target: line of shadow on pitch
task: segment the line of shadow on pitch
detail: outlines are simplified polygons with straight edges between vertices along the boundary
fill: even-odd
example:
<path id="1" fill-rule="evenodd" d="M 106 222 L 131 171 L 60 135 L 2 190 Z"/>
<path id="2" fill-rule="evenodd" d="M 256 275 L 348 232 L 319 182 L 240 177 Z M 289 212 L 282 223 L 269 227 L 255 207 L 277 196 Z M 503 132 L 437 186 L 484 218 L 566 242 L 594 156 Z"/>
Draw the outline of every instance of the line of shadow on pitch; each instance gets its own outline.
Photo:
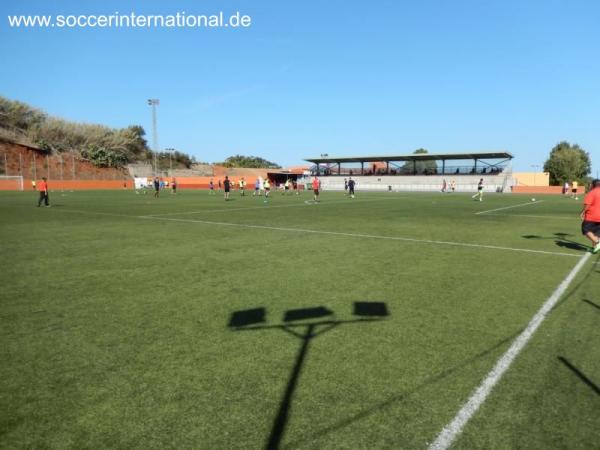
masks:
<path id="1" fill-rule="evenodd" d="M 582 301 L 599 310 L 600 310 L 600 305 L 599 305 L 588 299 L 582 299 Z"/>
<path id="2" fill-rule="evenodd" d="M 569 369 L 584 383 L 588 386 L 598 395 L 600 395 L 600 387 L 591 380 L 580 370 L 575 366 L 568 360 L 562 356 L 558 356 L 557 359 Z"/>
<path id="3" fill-rule="evenodd" d="M 283 323 L 274 325 L 266 325 L 266 308 L 257 308 L 233 312 L 227 325 L 234 331 L 282 330 L 300 340 L 301 344 L 276 416 L 274 420 L 268 440 L 265 446 L 266 449 L 279 449 L 290 414 L 294 394 L 309 348 L 310 342 L 315 338 L 343 325 L 375 322 L 383 320 L 389 315 L 387 305 L 382 302 L 355 302 L 353 312 L 358 318 L 347 320 L 339 320 L 332 318 L 334 312 L 323 306 L 289 310 L 284 313 Z"/>
<path id="4" fill-rule="evenodd" d="M 332 425 L 312 433 L 308 436 L 290 443 L 284 447 L 290 449 L 327 435 L 349 426 L 372 415 L 382 411 L 408 399 L 414 394 L 429 386 L 442 381 L 460 370 L 492 353 L 501 347 L 511 342 L 524 331 L 522 329 L 499 341 L 494 345 L 450 368 L 444 370 L 437 374 L 427 378 L 422 382 L 409 390 L 393 396 L 366 409 L 358 413 L 339 421 Z"/>
<path id="5" fill-rule="evenodd" d="M 589 247 L 581 243 L 567 238 L 572 236 L 574 236 L 570 234 L 561 232 L 557 232 L 550 236 L 546 237 L 537 235 L 522 235 L 523 238 L 532 240 L 536 239 L 543 240 L 554 240 L 556 245 L 560 247 L 580 251 L 585 251 L 589 250 Z"/>
<path id="6" fill-rule="evenodd" d="M 596 273 L 593 265 L 590 265 L 589 269 L 582 273 L 584 274 L 578 276 L 579 281 L 575 282 L 570 285 L 569 290 L 562 295 L 560 300 L 556 303 L 552 309 L 552 311 L 556 310 L 564 304 L 576 294 L 583 285 L 588 282 L 588 281 L 593 274 Z"/>

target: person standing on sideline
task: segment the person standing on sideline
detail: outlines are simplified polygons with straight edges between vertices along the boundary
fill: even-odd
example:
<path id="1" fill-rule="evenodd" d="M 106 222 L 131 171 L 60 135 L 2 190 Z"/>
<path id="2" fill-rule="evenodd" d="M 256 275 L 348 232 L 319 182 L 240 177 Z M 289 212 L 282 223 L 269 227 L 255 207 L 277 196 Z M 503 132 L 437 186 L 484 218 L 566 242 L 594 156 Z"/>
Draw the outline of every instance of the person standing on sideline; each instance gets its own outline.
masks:
<path id="1" fill-rule="evenodd" d="M 446 192 L 447 188 L 447 186 L 446 179 L 443 179 L 442 187 L 441 192 L 444 193 Z"/>
<path id="2" fill-rule="evenodd" d="M 348 193 L 349 184 L 347 179 L 345 177 L 344 180 L 344 192 L 346 196 Z"/>
<path id="3" fill-rule="evenodd" d="M 563 189 L 563 193 L 564 195 L 568 195 L 569 193 L 569 185 L 568 181 L 565 181 Z"/>
<path id="4" fill-rule="evenodd" d="M 241 196 L 245 196 L 245 182 L 244 177 L 242 177 L 239 182 L 239 186 L 240 194 Z"/>
<path id="5" fill-rule="evenodd" d="M 348 185 L 348 193 L 352 199 L 353 198 L 354 198 L 355 193 L 354 191 L 355 185 L 355 181 L 351 178 L 350 177 L 347 183 Z"/>
<path id="6" fill-rule="evenodd" d="M 592 242 L 592 253 L 596 253 L 600 252 L 600 180 L 594 179 L 591 184 L 591 188 L 584 198 L 584 207 L 581 213 L 582 225 L 581 229 L 583 234 Z"/>
<path id="7" fill-rule="evenodd" d="M 214 183 L 212 179 L 210 179 L 209 184 L 209 195 L 211 195 L 215 194 L 214 191 Z"/>
<path id="8" fill-rule="evenodd" d="M 221 191 L 222 187 L 222 183 L 220 179 L 218 181 L 218 188 L 219 192 Z"/>
<path id="9" fill-rule="evenodd" d="M 35 192 L 36 188 L 36 180 L 32 180 L 31 182 L 32 186 L 32 188 Z"/>
<path id="10" fill-rule="evenodd" d="M 289 194 L 290 182 L 290 178 L 286 179 L 284 186 L 284 192 L 286 195 Z"/>
<path id="11" fill-rule="evenodd" d="M 173 177 L 171 183 L 172 190 L 172 194 L 177 194 L 177 182 L 175 177 Z"/>
<path id="12" fill-rule="evenodd" d="M 270 188 L 270 182 L 268 178 L 265 178 L 263 184 L 265 192 L 265 202 L 267 202 L 268 196 L 269 198 Z"/>
<path id="13" fill-rule="evenodd" d="M 318 202 L 319 197 L 320 181 L 316 176 L 315 176 L 312 182 L 312 185 L 314 197 L 314 202 Z"/>
<path id="14" fill-rule="evenodd" d="M 457 181 L 453 180 L 451 182 L 451 189 L 452 193 L 454 193 L 456 188 L 456 182 Z"/>
<path id="15" fill-rule="evenodd" d="M 227 176 L 225 176 L 225 179 L 223 183 L 224 191 L 224 197 L 225 201 L 228 201 L 230 193 L 231 183 Z M 219 182 L 220 184 L 220 179 Z"/>
<path id="16" fill-rule="evenodd" d="M 161 183 L 158 177 L 155 177 L 153 182 L 155 193 L 154 192 L 154 197 L 157 198 L 159 197 L 160 187 L 161 187 Z"/>
<path id="17" fill-rule="evenodd" d="M 474 195 L 472 197 L 473 199 L 478 200 L 481 202 L 482 201 L 483 193 L 483 178 L 481 178 L 478 184 L 478 192 Z"/>
<path id="18" fill-rule="evenodd" d="M 38 185 L 39 194 L 38 207 L 40 207 L 43 200 L 43 203 L 44 201 L 46 207 L 50 207 L 49 202 L 49 193 L 48 189 L 47 180 L 44 176 Z"/>

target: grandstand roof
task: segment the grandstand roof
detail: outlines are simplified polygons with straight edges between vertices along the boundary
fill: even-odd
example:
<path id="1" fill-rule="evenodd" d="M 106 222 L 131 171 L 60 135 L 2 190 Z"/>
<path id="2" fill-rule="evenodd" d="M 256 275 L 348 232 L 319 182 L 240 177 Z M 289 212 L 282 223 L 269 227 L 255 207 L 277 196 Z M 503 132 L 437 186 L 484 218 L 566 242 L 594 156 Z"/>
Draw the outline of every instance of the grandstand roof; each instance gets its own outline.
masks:
<path id="1" fill-rule="evenodd" d="M 508 159 L 512 159 L 513 155 L 508 152 L 495 151 L 497 152 L 481 152 L 455 153 L 435 154 L 431 153 L 396 155 L 353 156 L 351 157 L 336 157 L 324 156 L 317 158 L 306 158 L 305 160 L 315 164 L 326 163 L 344 163 L 353 162 L 357 163 L 364 162 L 397 161 L 417 161 L 440 160 L 455 160 Z"/>

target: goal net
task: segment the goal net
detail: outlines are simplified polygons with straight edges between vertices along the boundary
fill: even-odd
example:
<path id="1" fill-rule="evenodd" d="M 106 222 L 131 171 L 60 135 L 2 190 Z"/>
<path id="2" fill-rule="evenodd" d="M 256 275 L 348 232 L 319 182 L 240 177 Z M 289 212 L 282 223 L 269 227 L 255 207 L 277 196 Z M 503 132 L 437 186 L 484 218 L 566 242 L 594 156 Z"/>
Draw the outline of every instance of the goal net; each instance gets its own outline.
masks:
<path id="1" fill-rule="evenodd" d="M 21 176 L 12 176 L 0 175 L 0 190 L 15 190 L 22 191 L 24 190 L 23 177 Z"/>

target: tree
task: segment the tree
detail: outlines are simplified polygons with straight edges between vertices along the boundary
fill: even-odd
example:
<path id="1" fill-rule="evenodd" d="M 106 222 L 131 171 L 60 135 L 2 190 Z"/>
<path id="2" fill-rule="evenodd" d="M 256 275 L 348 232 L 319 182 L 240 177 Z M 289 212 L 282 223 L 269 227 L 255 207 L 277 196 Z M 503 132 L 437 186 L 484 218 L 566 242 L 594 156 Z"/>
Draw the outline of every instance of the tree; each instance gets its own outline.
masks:
<path id="1" fill-rule="evenodd" d="M 259 157 L 251 156 L 234 155 L 228 158 L 223 162 L 217 164 L 227 167 L 252 168 L 269 168 L 278 169 L 282 168 L 278 164 L 271 162 Z"/>
<path id="2" fill-rule="evenodd" d="M 131 162 L 153 160 L 153 153 L 147 144 L 145 137 L 145 130 L 140 125 L 131 125 L 125 128 L 112 128 L 98 124 L 79 123 L 48 116 L 45 112 L 20 102 L 11 100 L 0 96 L 0 132 L 4 136 L 16 138 L 26 143 L 35 144 L 48 153 L 78 151 L 82 157 L 89 160 L 99 167 L 119 167 Z M 189 156 L 180 152 L 176 152 L 173 156 L 177 162 L 189 168 L 193 162 Z"/>
<path id="3" fill-rule="evenodd" d="M 544 171 L 550 173 L 550 185 L 562 185 L 567 182 L 577 181 L 584 184 L 586 178 L 591 172 L 591 161 L 588 153 L 576 144 L 572 145 L 565 141 L 561 141 L 551 151 L 548 159 L 544 165 Z"/>
<path id="4" fill-rule="evenodd" d="M 426 160 L 424 161 L 417 161 L 413 163 L 413 161 L 407 161 L 400 169 L 400 174 L 433 174 L 437 173 L 437 163 L 432 160 Z M 426 149 L 420 148 L 413 152 L 413 154 L 427 154 L 428 152 Z"/>

